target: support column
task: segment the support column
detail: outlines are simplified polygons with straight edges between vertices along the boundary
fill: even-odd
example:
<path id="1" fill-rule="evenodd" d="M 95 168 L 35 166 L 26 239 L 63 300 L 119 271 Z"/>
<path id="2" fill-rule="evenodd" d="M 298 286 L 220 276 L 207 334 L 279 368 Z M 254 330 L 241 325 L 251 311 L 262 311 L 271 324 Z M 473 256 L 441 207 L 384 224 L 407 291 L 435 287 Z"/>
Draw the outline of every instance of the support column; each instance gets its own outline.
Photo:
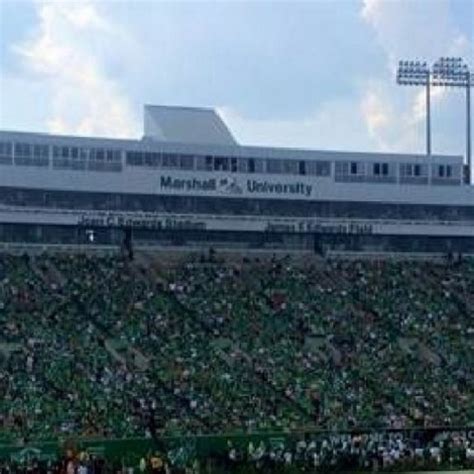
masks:
<path id="1" fill-rule="evenodd" d="M 467 74 L 466 95 L 466 131 L 467 135 L 466 140 L 466 158 L 467 162 L 468 174 L 467 178 L 468 184 L 472 184 L 472 168 L 471 145 L 471 122 L 470 99 L 471 79 L 471 75 L 469 71 Z"/>
<path id="2" fill-rule="evenodd" d="M 426 154 L 431 157 L 431 118 L 430 95 L 430 73 L 428 70 L 427 74 L 426 87 Z"/>

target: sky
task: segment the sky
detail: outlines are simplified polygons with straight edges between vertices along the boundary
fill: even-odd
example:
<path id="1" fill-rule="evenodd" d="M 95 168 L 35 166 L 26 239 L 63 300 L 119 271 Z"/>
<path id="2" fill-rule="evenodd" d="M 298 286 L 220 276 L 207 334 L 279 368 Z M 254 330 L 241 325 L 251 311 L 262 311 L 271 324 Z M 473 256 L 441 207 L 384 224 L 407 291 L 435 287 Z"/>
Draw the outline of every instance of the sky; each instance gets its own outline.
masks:
<path id="1" fill-rule="evenodd" d="M 0 129 L 125 138 L 141 138 L 143 104 L 179 105 L 216 108 L 241 144 L 321 149 L 421 153 L 425 152 L 425 120 L 424 91 L 419 88 L 398 86 L 394 78 L 398 59 L 421 59 L 432 63 L 441 56 L 462 56 L 474 71 L 474 0 L 388 0 L 234 1 L 82 0 L 0 0 Z M 433 153 L 465 154 L 465 91 L 435 88 L 432 95 Z"/>

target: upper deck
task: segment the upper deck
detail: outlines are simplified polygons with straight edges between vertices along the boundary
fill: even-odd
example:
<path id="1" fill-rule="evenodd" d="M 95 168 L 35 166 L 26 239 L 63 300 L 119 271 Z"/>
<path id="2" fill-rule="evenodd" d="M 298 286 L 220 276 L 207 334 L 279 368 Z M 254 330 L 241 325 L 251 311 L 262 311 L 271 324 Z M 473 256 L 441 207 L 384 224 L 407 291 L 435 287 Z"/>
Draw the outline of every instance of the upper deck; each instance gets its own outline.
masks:
<path id="1" fill-rule="evenodd" d="M 145 111 L 145 137 L 140 140 L 130 140 L 54 135 L 22 132 L 0 131 L 0 187 L 43 190 L 100 193 L 168 195 L 334 201 L 403 203 L 474 206 L 474 187 L 464 183 L 465 169 L 462 156 L 401 154 L 352 152 L 245 146 L 237 144 L 224 124 L 212 110 L 202 109 L 155 107 L 146 106 Z"/>

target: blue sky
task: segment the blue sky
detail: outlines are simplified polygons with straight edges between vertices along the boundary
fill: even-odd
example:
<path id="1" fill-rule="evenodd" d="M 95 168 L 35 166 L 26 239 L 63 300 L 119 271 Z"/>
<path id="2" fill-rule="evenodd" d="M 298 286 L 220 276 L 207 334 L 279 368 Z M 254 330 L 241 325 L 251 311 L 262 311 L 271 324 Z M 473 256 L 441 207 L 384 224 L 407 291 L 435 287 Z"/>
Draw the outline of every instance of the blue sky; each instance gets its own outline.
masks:
<path id="1" fill-rule="evenodd" d="M 423 91 L 413 88 L 401 88 L 395 84 L 394 73 L 398 58 L 434 60 L 443 55 L 463 56 L 474 70 L 474 0 L 384 0 L 242 1 L 174 2 L 147 1 L 80 1 L 0 0 L 0 128 L 113 137 L 141 137 L 143 103 L 216 107 L 241 143 L 328 149 L 416 152 L 425 151 Z M 464 105 L 462 92 L 437 89 L 433 95 L 433 147 L 435 152 L 462 154 L 464 150 Z"/>

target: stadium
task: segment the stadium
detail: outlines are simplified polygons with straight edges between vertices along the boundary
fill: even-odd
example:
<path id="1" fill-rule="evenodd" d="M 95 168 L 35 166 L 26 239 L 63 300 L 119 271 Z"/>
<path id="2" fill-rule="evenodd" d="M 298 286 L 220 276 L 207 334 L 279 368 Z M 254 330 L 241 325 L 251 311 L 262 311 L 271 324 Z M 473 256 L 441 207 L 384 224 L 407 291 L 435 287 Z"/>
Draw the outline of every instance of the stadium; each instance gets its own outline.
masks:
<path id="1" fill-rule="evenodd" d="M 145 106 L 143 139 L 132 141 L 1 131 L 0 136 L 0 273 L 0 457 L 4 472 L 118 472 L 175 472 L 313 472 L 474 468 L 474 191 L 463 156 L 382 154 L 253 147 L 239 145 L 215 110 L 180 107 Z"/>
<path id="2" fill-rule="evenodd" d="M 319 151 L 239 146 L 218 115 L 211 109 L 145 106 L 143 139 L 135 141 L 71 137 L 9 132 L 0 132 L 0 187 L 1 217 L 0 238 L 2 242 L 56 245 L 74 244 L 117 245 L 124 240 L 124 234 L 138 246 L 202 247 L 254 249 L 258 250 L 287 249 L 325 254 L 339 251 L 394 252 L 474 253 L 474 187 L 467 183 L 468 169 L 462 156 L 408 155 Z"/>

